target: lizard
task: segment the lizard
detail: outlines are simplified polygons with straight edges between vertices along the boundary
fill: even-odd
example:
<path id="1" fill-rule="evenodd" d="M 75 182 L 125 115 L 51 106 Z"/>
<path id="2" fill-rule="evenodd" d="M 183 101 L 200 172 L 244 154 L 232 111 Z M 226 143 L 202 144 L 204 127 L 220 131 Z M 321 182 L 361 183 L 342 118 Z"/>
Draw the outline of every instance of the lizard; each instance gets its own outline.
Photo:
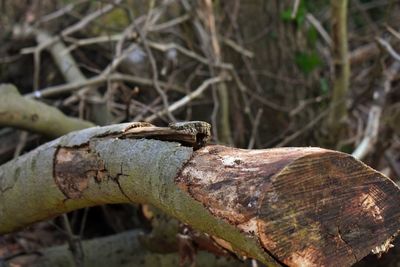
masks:
<path id="1" fill-rule="evenodd" d="M 133 123 L 121 133 L 117 137 L 122 139 L 125 138 L 143 138 L 156 139 L 166 141 L 171 141 L 178 142 L 184 145 L 193 147 L 196 150 L 204 146 L 211 138 L 211 126 L 209 123 L 202 121 L 187 121 L 185 122 L 177 122 L 169 123 L 168 127 L 158 127 L 146 122 L 137 122 Z"/>

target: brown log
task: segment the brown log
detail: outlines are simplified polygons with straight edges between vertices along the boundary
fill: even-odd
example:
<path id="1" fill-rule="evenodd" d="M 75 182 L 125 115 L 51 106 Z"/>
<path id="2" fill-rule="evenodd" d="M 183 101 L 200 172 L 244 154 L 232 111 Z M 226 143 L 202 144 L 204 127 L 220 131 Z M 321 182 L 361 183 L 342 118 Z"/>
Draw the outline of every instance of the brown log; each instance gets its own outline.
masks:
<path id="1" fill-rule="evenodd" d="M 290 266 L 349 266 L 366 256 L 376 244 L 387 244 L 374 251 L 379 252 L 388 249 L 393 234 L 398 231 L 400 210 L 399 205 L 400 197 L 398 187 L 390 180 L 347 154 L 318 148 L 281 148 L 265 150 L 244 150 L 219 146 L 208 146 L 196 152 L 193 158 L 185 167 L 177 179 L 178 185 L 206 207 L 211 213 L 229 222 L 247 234 L 258 237 L 262 247 L 278 261 Z"/>
<path id="2" fill-rule="evenodd" d="M 195 150 L 206 142 L 209 136 L 209 128 L 204 122 L 188 122 L 183 124 L 174 124 L 167 128 L 162 128 L 140 123 L 123 124 L 92 128 L 72 133 L 44 145 L 10 162 L 0 166 L 0 235 L 16 230 L 38 221 L 80 208 L 108 203 L 148 203 L 198 230 L 208 234 L 221 246 L 240 255 L 254 258 L 272 266 L 283 264 L 291 266 L 350 266 L 371 252 L 380 253 L 390 248 L 390 243 L 399 230 L 400 212 L 400 192 L 398 187 L 388 178 L 347 154 L 319 148 L 284 148 L 260 150 L 245 150 L 220 146 L 208 146 Z"/>

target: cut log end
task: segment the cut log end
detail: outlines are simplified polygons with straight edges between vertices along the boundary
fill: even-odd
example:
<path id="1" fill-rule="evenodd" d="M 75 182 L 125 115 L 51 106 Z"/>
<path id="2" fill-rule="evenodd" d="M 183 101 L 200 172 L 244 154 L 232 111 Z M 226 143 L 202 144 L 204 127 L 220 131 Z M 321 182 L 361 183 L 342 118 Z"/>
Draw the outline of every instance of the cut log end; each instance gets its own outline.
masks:
<path id="1" fill-rule="evenodd" d="M 258 239 L 262 247 L 279 261 L 290 266 L 350 266 L 380 246 L 385 244 L 385 249 L 389 247 L 389 242 L 399 229 L 400 213 L 400 189 L 388 178 L 365 165 L 347 154 L 318 148 L 284 148 L 265 150 L 245 150 L 215 146 L 209 146 L 198 151 L 182 171 L 176 181 L 180 187 L 188 192 L 197 200 L 201 202 L 214 214 L 236 226 L 241 230 Z"/>

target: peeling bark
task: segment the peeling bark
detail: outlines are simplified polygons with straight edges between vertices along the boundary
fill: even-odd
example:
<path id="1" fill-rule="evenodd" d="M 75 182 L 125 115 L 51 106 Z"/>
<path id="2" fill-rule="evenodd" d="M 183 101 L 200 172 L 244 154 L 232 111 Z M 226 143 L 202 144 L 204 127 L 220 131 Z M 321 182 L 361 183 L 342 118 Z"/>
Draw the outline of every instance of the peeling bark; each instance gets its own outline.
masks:
<path id="1" fill-rule="evenodd" d="M 189 225 L 210 235 L 218 244 L 238 254 L 255 258 L 268 265 L 313 266 L 350 266 L 384 243 L 389 245 L 392 237 L 397 234 L 400 217 L 399 188 L 390 180 L 347 154 L 318 148 L 285 148 L 262 150 L 244 150 L 220 146 L 208 146 L 195 151 L 193 147 L 204 142 L 208 135 L 197 128 L 174 127 L 162 128 L 146 124 L 134 123 L 92 128 L 69 134 L 44 145 L 25 155 L 0 167 L 0 233 L 7 233 L 36 222 L 79 208 L 108 203 L 149 203 Z"/>

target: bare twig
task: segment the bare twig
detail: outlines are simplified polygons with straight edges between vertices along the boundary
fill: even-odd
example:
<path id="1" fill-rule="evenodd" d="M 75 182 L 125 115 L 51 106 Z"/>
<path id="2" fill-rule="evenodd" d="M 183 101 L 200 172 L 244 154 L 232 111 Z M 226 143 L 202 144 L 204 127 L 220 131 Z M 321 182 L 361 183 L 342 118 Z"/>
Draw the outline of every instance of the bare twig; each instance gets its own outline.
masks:
<path id="1" fill-rule="evenodd" d="M 40 91 L 35 92 L 24 95 L 27 97 L 34 97 L 38 98 L 43 97 L 47 97 L 65 93 L 69 93 L 80 89 L 83 87 L 98 85 L 107 82 L 107 80 L 116 81 L 125 81 L 150 86 L 153 84 L 152 80 L 136 76 L 123 74 L 119 73 L 113 73 L 108 76 L 101 74 L 83 81 L 74 82 L 61 85 L 53 86 L 45 88 Z M 170 85 L 170 89 L 171 88 L 179 92 L 184 92 L 184 89 L 182 87 L 174 85 Z M 167 84 L 160 81 L 161 86 L 167 86 Z"/>
<path id="2" fill-rule="evenodd" d="M 64 37 L 77 31 L 84 27 L 92 21 L 102 15 L 110 11 L 114 8 L 115 4 L 119 4 L 122 0 L 116 0 L 112 3 L 104 6 L 95 12 L 92 13 L 81 20 L 77 23 L 63 30 L 60 36 L 50 36 L 49 34 L 44 31 L 30 27 L 26 25 L 17 31 L 17 33 L 34 34 L 39 45 L 32 50 L 34 54 L 35 63 L 34 74 L 34 87 L 36 95 L 40 97 L 41 93 L 37 90 L 39 86 L 40 64 L 40 54 L 43 49 L 48 48 L 65 79 L 69 82 L 83 82 L 87 78 L 83 75 L 74 59 L 64 45 L 60 37 Z"/>
<path id="3" fill-rule="evenodd" d="M 40 61 L 41 63 L 40 56 L 40 51 L 38 50 L 36 50 L 34 54 L 34 65 L 33 82 L 33 89 L 34 91 L 38 91 L 39 87 L 40 69 Z"/>
<path id="4" fill-rule="evenodd" d="M 22 152 L 25 147 L 28 140 L 28 132 L 26 131 L 20 131 L 19 135 L 19 139 L 14 152 L 14 158 L 16 158 L 21 155 Z"/>
<path id="5" fill-rule="evenodd" d="M 62 31 L 60 35 L 63 37 L 70 35 L 73 33 L 78 31 L 85 27 L 90 23 L 99 17 L 113 10 L 116 5 L 120 4 L 123 0 L 114 0 L 110 2 L 112 3 L 103 6 L 97 10 L 91 13 L 85 17 L 75 24 L 69 27 Z"/>
<path id="6" fill-rule="evenodd" d="M 66 49 L 65 44 L 60 40 L 55 41 L 49 48 L 50 54 L 51 52 L 53 58 L 59 69 L 62 74 L 67 82 L 82 81 L 87 80 L 83 74 L 80 70 L 75 60 L 70 53 L 65 53 Z M 39 47 L 44 44 L 46 44 L 55 38 L 44 31 L 35 29 L 34 30 L 36 34 L 36 39 L 39 44 Z M 34 54 L 36 59 L 36 55 L 40 60 L 40 49 L 36 49 Z"/>
<path id="7" fill-rule="evenodd" d="M 198 10 L 199 16 L 203 23 L 200 23 L 198 19 L 194 21 L 197 32 L 201 41 L 204 52 L 208 58 L 208 62 L 213 62 L 220 63 L 223 61 L 222 54 L 217 31 L 215 16 L 211 0 L 201 0 L 202 8 Z M 218 140 L 226 144 L 232 144 L 232 138 L 231 127 L 229 118 L 230 108 L 229 90 L 226 84 L 222 82 L 213 88 L 213 98 L 214 106 L 212 114 L 212 120 L 213 124 L 218 126 L 218 134 L 214 130 L 214 135 L 219 137 Z M 210 72 L 212 76 L 219 74 L 211 64 L 209 65 Z"/>
<path id="8" fill-rule="evenodd" d="M 386 29 L 395 37 L 400 40 L 400 33 L 391 27 L 390 26 L 386 26 Z"/>
<path id="9" fill-rule="evenodd" d="M 291 15 L 291 18 L 294 19 L 297 15 L 301 0 L 294 0 L 294 3 Z"/>
<path id="10" fill-rule="evenodd" d="M 84 3 L 90 1 L 88 0 L 81 0 L 68 4 L 61 8 L 56 11 L 41 17 L 35 24 L 36 27 L 42 23 L 48 22 L 52 20 L 56 19 L 66 14 L 71 12 L 76 6 Z"/>
<path id="11" fill-rule="evenodd" d="M 189 14 L 185 14 L 181 16 L 173 19 L 169 21 L 160 24 L 154 25 L 149 25 L 148 30 L 150 32 L 161 31 L 166 29 L 177 25 L 186 21 L 190 19 L 191 16 Z"/>
<path id="12" fill-rule="evenodd" d="M 37 46 L 32 48 L 26 48 L 20 51 L 22 54 L 29 53 L 36 53 L 34 52 L 40 53 L 44 49 L 53 44 L 59 41 L 62 37 L 64 38 L 80 30 L 85 27 L 94 20 L 103 15 L 109 12 L 114 8 L 116 4 L 118 4 L 123 0 L 114 0 L 113 4 L 109 4 L 104 6 L 98 10 L 90 14 L 82 19 L 78 22 L 70 26 L 62 31 L 59 36 L 54 36 L 50 39 L 46 40 L 46 42 L 41 43 Z M 35 34 L 35 29 L 26 25 L 22 27 L 15 27 L 14 32 L 19 35 L 24 35 Z"/>
<path id="13" fill-rule="evenodd" d="M 68 218 L 67 214 L 63 214 L 62 216 L 64 227 L 65 230 L 67 235 L 68 241 L 69 250 L 70 250 L 73 256 L 75 267 L 83 267 L 84 265 L 84 253 L 81 240 L 79 236 L 78 236 L 73 233 L 71 225 Z"/>
<path id="14" fill-rule="evenodd" d="M 328 97 L 326 96 L 318 96 L 312 99 L 300 100 L 298 106 L 293 109 L 290 111 L 289 116 L 293 117 L 294 116 L 304 109 L 307 105 L 315 103 L 319 103 Z"/>
<path id="15" fill-rule="evenodd" d="M 222 41 L 227 45 L 233 49 L 237 52 L 243 54 L 241 55 L 245 56 L 249 58 L 253 58 L 254 57 L 254 53 L 253 52 L 248 50 L 244 48 L 239 44 L 232 40 L 228 38 L 222 38 Z"/>
<path id="16" fill-rule="evenodd" d="M 221 82 L 226 81 L 227 81 L 227 78 L 219 76 L 205 80 L 196 90 L 195 90 L 189 94 L 169 106 L 168 109 L 169 112 L 172 112 L 182 107 L 203 93 L 210 85 Z M 144 121 L 149 122 L 153 121 L 157 118 L 167 113 L 167 110 L 163 110 L 158 112 L 144 119 Z"/>
<path id="17" fill-rule="evenodd" d="M 231 64 L 222 62 L 210 62 L 207 58 L 200 55 L 179 45 L 175 43 L 167 43 L 163 44 L 148 40 L 148 43 L 151 48 L 159 50 L 164 52 L 169 50 L 171 49 L 175 49 L 188 57 L 196 60 L 203 64 L 208 66 L 211 65 L 211 66 L 229 70 L 233 69 L 233 67 Z"/>
<path id="18" fill-rule="evenodd" d="M 155 98 L 150 104 L 144 104 L 140 102 L 133 100 L 132 101 L 133 103 L 139 107 L 141 112 L 136 116 L 131 120 L 133 121 L 143 121 L 145 116 L 148 112 L 155 113 L 153 114 L 157 113 L 157 109 L 155 108 L 160 101 L 161 101 L 160 97 Z"/>
<path id="19" fill-rule="evenodd" d="M 380 120 L 383 108 L 385 104 L 386 97 L 391 89 L 391 84 L 395 76 L 400 70 L 400 62 L 395 61 L 389 68 L 384 71 L 383 78 L 383 85 L 377 88 L 374 93 L 373 98 L 374 102 L 369 112 L 368 116 L 368 120 L 363 139 L 358 145 L 355 150 L 352 154 L 356 159 L 362 159 L 371 151 L 375 144 L 378 138 L 378 134 L 379 130 Z"/>
<path id="20" fill-rule="evenodd" d="M 165 107 L 166 113 L 171 121 L 177 121 L 169 110 L 169 102 L 166 94 L 162 89 L 160 86 L 158 79 L 158 71 L 155 59 L 151 50 L 144 35 L 142 34 L 140 30 L 138 31 L 141 37 L 141 40 L 145 48 L 147 54 L 149 58 L 151 67 L 152 67 L 152 71 L 153 77 L 152 75 L 154 87 L 161 97 L 163 101 L 163 103 Z"/>
<path id="21" fill-rule="evenodd" d="M 301 129 L 286 137 L 286 138 L 276 145 L 276 147 L 282 147 L 287 145 L 292 141 L 299 137 L 300 136 L 309 129 L 311 128 L 328 115 L 330 108 L 328 108 L 322 112 L 312 120 L 309 122 Z"/>
<path id="22" fill-rule="evenodd" d="M 114 34 L 116 35 L 106 36 L 100 36 L 91 38 L 81 39 L 68 38 L 68 41 L 70 41 L 73 43 L 65 50 L 67 51 L 62 53 L 64 53 L 69 52 L 77 48 L 77 47 L 95 44 L 106 42 L 114 42 L 119 41 L 122 37 L 122 35 L 120 34 Z"/>
<path id="23" fill-rule="evenodd" d="M 200 55 L 191 50 L 187 49 L 180 45 L 172 42 L 168 43 L 163 43 L 155 42 L 147 39 L 147 44 L 152 48 L 164 52 L 174 49 L 186 56 L 195 60 L 203 64 L 209 66 L 211 63 L 211 66 L 223 69 L 230 70 L 234 69 L 233 65 L 228 63 L 222 62 L 210 62 L 207 58 Z M 74 41 L 74 45 L 80 46 L 81 45 L 88 45 L 93 44 L 98 42 L 119 41 L 123 38 L 123 34 L 116 34 L 116 35 L 93 38 L 82 39 Z M 252 57 L 252 52 L 245 49 L 240 46 L 235 48 L 238 49 L 247 56 Z M 27 49 L 25 52 L 29 52 Z M 234 44 L 237 46 L 239 44 Z"/>
<path id="24" fill-rule="evenodd" d="M 386 160 L 388 163 L 390 167 L 393 171 L 395 175 L 397 184 L 399 184 L 400 170 L 400 165 L 397 161 L 395 155 L 389 150 L 387 150 L 384 155 Z"/>
<path id="25" fill-rule="evenodd" d="M 253 148 L 255 143 L 256 135 L 260 121 L 263 111 L 263 109 L 259 109 L 254 120 L 253 125 L 252 131 L 251 138 L 250 140 L 247 148 L 250 149 L 252 149 Z"/>
<path id="26" fill-rule="evenodd" d="M 330 36 L 319 21 L 310 13 L 309 12 L 306 16 L 306 18 L 311 25 L 316 29 L 323 39 L 328 45 L 330 47 L 334 46 L 333 45 L 333 42 Z"/>
<path id="27" fill-rule="evenodd" d="M 390 44 L 390 43 L 383 39 L 384 38 L 377 37 L 376 39 L 379 43 L 379 44 L 383 46 L 392 57 L 396 60 L 400 62 L 400 54 L 397 53 Z"/>

